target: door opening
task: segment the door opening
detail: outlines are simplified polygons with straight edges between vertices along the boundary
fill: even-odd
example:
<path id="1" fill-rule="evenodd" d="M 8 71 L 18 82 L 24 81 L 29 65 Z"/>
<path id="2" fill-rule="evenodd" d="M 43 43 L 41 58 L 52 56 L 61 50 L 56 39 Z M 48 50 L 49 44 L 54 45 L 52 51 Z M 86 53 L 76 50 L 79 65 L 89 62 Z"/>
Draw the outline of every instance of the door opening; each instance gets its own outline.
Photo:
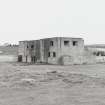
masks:
<path id="1" fill-rule="evenodd" d="M 18 55 L 18 62 L 22 62 L 22 55 Z"/>
<path id="2" fill-rule="evenodd" d="M 37 59 L 36 56 L 32 56 L 31 58 L 31 62 L 34 63 L 36 63 Z"/>

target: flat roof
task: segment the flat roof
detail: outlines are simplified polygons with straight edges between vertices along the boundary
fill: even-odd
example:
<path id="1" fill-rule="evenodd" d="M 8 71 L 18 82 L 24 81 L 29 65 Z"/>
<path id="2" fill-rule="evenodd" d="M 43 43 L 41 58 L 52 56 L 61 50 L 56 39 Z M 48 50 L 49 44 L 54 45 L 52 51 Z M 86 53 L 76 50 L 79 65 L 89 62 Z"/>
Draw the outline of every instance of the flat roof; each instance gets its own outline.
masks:
<path id="1" fill-rule="evenodd" d="M 64 38 L 68 39 L 66 38 L 70 39 L 74 39 L 83 40 L 83 38 L 70 37 L 50 37 L 48 38 L 44 38 L 33 40 L 28 40 L 18 41 L 21 42 L 25 42 L 36 41 L 40 40 L 49 39 L 60 38 Z"/>
<path id="2" fill-rule="evenodd" d="M 63 38 L 74 39 L 83 39 L 83 38 L 71 37 L 51 37 L 47 38 L 41 38 L 43 39 L 47 39 L 58 38 Z M 41 39 L 40 38 L 40 40 L 41 40 Z"/>
<path id="3" fill-rule="evenodd" d="M 70 39 L 74 39 L 83 40 L 83 38 L 70 37 L 51 37 L 49 38 L 45 38 L 33 40 L 28 40 L 18 41 L 21 42 L 25 42 L 36 41 L 40 40 L 49 39 L 59 38 L 63 38 L 68 39 L 66 38 Z"/>

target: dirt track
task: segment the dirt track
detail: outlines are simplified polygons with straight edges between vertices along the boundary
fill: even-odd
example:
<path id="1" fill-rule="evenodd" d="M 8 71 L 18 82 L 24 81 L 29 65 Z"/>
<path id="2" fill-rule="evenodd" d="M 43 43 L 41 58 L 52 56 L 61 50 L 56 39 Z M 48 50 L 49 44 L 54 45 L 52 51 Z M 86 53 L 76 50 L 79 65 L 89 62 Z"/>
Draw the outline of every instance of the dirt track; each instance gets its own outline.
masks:
<path id="1" fill-rule="evenodd" d="M 9 64 L 10 63 L 1 63 L 0 66 L 0 105 L 105 105 L 105 66 L 104 64 L 90 65 L 82 65 L 68 66 L 40 65 L 31 65 L 27 66 L 27 65 L 13 63 Z"/>

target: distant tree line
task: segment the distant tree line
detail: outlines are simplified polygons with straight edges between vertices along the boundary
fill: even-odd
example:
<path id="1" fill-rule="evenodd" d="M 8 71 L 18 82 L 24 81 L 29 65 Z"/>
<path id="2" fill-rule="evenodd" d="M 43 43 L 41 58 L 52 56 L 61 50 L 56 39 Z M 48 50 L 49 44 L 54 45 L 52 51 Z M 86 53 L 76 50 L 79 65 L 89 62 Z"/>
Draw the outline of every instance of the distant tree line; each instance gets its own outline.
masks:
<path id="1" fill-rule="evenodd" d="M 18 45 L 16 44 L 11 44 L 7 45 L 7 47 L 18 47 Z"/>
<path id="2" fill-rule="evenodd" d="M 12 44 L 6 43 L 2 46 L 11 47 L 18 47 L 18 45 L 16 44 Z"/>

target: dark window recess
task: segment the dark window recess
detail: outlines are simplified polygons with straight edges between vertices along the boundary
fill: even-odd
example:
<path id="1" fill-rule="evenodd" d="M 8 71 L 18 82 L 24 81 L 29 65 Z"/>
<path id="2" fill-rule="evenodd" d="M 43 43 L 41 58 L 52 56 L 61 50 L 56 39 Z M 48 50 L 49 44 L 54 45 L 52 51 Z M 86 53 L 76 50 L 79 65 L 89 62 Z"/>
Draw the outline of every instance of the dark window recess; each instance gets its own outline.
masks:
<path id="1" fill-rule="evenodd" d="M 101 56 L 105 56 L 105 52 L 101 52 Z"/>
<path id="2" fill-rule="evenodd" d="M 52 41 L 50 41 L 50 46 L 53 46 L 54 44 L 54 42 Z"/>
<path id="3" fill-rule="evenodd" d="M 73 41 L 73 46 L 77 46 L 78 45 L 78 41 Z"/>
<path id="4" fill-rule="evenodd" d="M 48 52 L 48 57 L 50 57 L 50 52 Z"/>
<path id="5" fill-rule="evenodd" d="M 105 56 L 105 52 L 93 52 L 93 55 L 98 56 Z"/>
<path id="6" fill-rule="evenodd" d="M 31 45 L 31 48 L 34 48 L 34 45 Z"/>
<path id="7" fill-rule="evenodd" d="M 99 56 L 100 54 L 100 52 L 97 52 L 96 56 Z"/>
<path id="8" fill-rule="evenodd" d="M 29 48 L 28 44 L 27 47 L 28 48 Z"/>
<path id="9" fill-rule="evenodd" d="M 36 56 L 31 56 L 31 61 L 32 63 L 36 63 L 37 59 Z"/>
<path id="10" fill-rule="evenodd" d="M 69 46 L 69 41 L 64 41 L 64 45 L 67 46 Z"/>
<path id="11" fill-rule="evenodd" d="M 53 57 L 56 57 L 56 53 L 54 51 L 53 53 Z"/>
<path id="12" fill-rule="evenodd" d="M 92 54 L 96 56 L 98 54 L 96 52 L 92 52 L 94 53 Z"/>
<path id="13" fill-rule="evenodd" d="M 18 62 L 22 62 L 22 55 L 18 55 Z"/>

